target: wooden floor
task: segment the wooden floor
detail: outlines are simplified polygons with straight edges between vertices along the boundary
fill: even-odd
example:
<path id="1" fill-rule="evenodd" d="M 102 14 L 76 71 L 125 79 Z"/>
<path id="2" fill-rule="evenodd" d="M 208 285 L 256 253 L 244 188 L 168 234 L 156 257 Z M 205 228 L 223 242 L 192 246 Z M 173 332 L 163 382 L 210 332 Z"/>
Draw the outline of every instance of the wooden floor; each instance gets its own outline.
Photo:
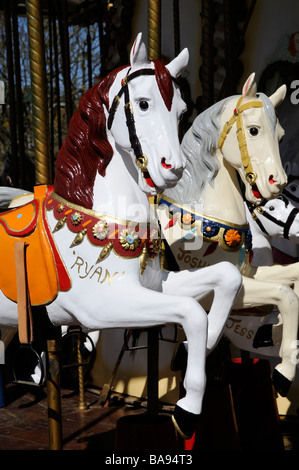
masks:
<path id="1" fill-rule="evenodd" d="M 63 450 L 81 450 L 86 451 L 91 450 L 114 451 L 116 434 L 117 420 L 124 416 L 145 414 L 146 409 L 139 400 L 127 398 L 125 403 L 121 397 L 114 396 L 104 407 L 100 405 L 99 396 L 89 391 L 85 392 L 85 399 L 89 409 L 85 411 L 78 411 L 78 395 L 66 389 L 61 391 L 62 416 L 63 428 Z M 34 389 L 9 383 L 5 390 L 5 396 L 6 402 L 4 407 L 0 408 L 0 450 L 49 450 L 48 431 L 48 413 L 46 389 Z M 284 418 L 281 422 L 285 450 L 299 450 L 299 419 L 296 417 Z M 167 416 L 168 411 L 162 413 Z"/>
<path id="2" fill-rule="evenodd" d="M 61 390 L 63 441 L 63 450 L 115 450 L 115 432 L 117 420 L 124 415 L 145 413 L 144 408 L 129 406 L 118 400 L 113 400 L 103 407 L 99 403 L 98 397 L 92 393 L 86 392 L 84 396 L 89 409 L 82 411 L 78 411 L 78 395 L 69 390 Z M 30 390 L 26 387 L 12 384 L 6 387 L 6 406 L 0 409 L 0 450 L 49 450 L 48 425 L 48 411 L 47 396 L 44 390 Z"/>

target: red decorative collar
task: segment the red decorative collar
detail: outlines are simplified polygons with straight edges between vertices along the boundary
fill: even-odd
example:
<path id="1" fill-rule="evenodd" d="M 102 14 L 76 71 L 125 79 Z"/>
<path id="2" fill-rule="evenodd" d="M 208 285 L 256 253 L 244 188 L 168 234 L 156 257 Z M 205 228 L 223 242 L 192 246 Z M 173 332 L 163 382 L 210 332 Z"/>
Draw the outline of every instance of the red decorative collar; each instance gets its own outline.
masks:
<path id="1" fill-rule="evenodd" d="M 53 215 L 58 221 L 53 231 L 53 233 L 59 230 L 66 225 L 68 229 L 76 235 L 70 247 L 78 245 L 87 237 L 90 243 L 94 245 L 102 248 L 98 258 L 97 262 L 104 260 L 109 254 L 112 249 L 118 255 L 125 258 L 133 258 L 140 257 L 141 273 L 142 275 L 148 261 L 156 258 L 159 254 L 162 255 L 162 246 L 159 227 L 158 224 L 151 223 L 143 224 L 136 224 L 136 222 L 122 221 L 119 219 L 104 215 L 69 202 L 68 202 L 52 191 L 46 202 L 46 210 L 53 210 Z"/>

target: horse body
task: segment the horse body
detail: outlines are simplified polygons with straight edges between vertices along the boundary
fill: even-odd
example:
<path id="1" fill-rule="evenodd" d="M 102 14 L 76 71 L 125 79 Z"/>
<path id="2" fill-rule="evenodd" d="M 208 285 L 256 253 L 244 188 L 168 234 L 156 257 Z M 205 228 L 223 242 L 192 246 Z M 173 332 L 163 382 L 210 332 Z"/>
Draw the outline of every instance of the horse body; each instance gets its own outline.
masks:
<path id="1" fill-rule="evenodd" d="M 298 316 L 298 297 L 291 287 L 298 276 L 294 267 L 274 266 L 253 267 L 250 262 L 251 242 L 243 196 L 252 204 L 259 205 L 263 198 L 270 199 L 278 196 L 288 181 L 281 163 L 279 152 L 279 141 L 284 133 L 275 114 L 275 108 L 285 98 L 285 86 L 281 87 L 269 98 L 262 94 L 257 94 L 253 74 L 244 85 L 241 97 L 232 97 L 214 105 L 196 118 L 192 126 L 183 138 L 182 147 L 187 159 L 185 173 L 174 189 L 166 189 L 160 200 L 159 215 L 164 236 L 168 242 L 180 269 L 190 269 L 192 263 L 203 266 L 212 265 L 224 259 L 232 261 L 239 269 L 243 276 L 243 283 L 234 305 L 234 313 L 250 314 L 250 309 L 254 309 L 256 315 L 260 307 L 276 305 L 281 315 L 283 323 L 283 335 L 280 349 L 281 363 L 277 365 L 273 373 L 273 382 L 278 391 L 285 396 L 295 375 L 296 365 L 293 359 L 297 344 Z M 169 218 L 174 226 L 179 221 L 183 229 L 184 237 L 178 240 L 171 237 Z M 210 298 L 208 298 L 205 307 L 209 308 Z M 260 315 L 265 316 L 264 310 L 260 309 Z M 198 238 L 201 243 L 195 243 Z"/>
<path id="2" fill-rule="evenodd" d="M 232 264 L 224 263 L 202 270 L 173 273 L 161 268 L 162 247 L 158 224 L 153 214 L 148 196 L 155 196 L 167 187 L 173 187 L 182 175 L 186 160 L 180 149 L 177 129 L 179 118 L 186 108 L 174 79 L 187 64 L 188 54 L 186 49 L 165 68 L 160 61 L 148 62 L 144 45 L 139 34 L 131 50 L 130 66 L 114 71 L 82 97 L 77 111 L 71 120 L 67 136 L 57 158 L 54 188 L 45 197 L 45 220 L 62 261 L 61 266 L 68 275 L 69 283 L 58 290 L 56 299 L 45 306 L 50 320 L 55 325 L 80 325 L 86 330 L 98 330 L 110 328 L 145 328 L 177 322 L 183 327 L 189 343 L 188 363 L 184 384 L 187 396 L 179 400 L 174 413 L 174 423 L 185 438 L 193 434 L 196 420 L 200 412 L 205 388 L 205 360 L 207 352 L 217 344 L 241 284 L 241 275 Z M 18 327 L 17 305 L 0 293 L 0 324 L 6 327 Z M 210 291 L 214 291 L 214 300 L 208 316 L 197 300 Z M 229 283 L 223 273 L 229 274 Z"/>

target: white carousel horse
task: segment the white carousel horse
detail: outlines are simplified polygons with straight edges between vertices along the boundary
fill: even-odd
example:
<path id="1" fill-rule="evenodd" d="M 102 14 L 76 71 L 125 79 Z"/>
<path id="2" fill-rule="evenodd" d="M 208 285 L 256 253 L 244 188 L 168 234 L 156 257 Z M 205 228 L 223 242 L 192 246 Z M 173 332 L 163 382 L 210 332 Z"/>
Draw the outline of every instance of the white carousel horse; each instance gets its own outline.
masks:
<path id="1" fill-rule="evenodd" d="M 36 187 L 36 199 L 1 216 L 2 225 L 17 227 L 21 234 L 20 219 L 25 218 L 31 231 L 33 223 L 27 213 L 32 206 L 42 216 L 49 245 L 55 256 L 58 288 L 52 299 L 45 303 L 49 319 L 55 325 L 80 325 L 88 331 L 116 328 L 146 328 L 172 323 L 180 323 L 188 339 L 189 349 L 187 369 L 184 384 L 187 394 L 176 404 L 173 419 L 181 434 L 187 437 L 192 436 L 201 407 L 205 386 L 205 359 L 207 352 L 216 345 L 241 285 L 240 272 L 231 264 L 225 262 L 202 270 L 174 273 L 162 270 L 160 256 L 162 252 L 158 224 L 149 202 L 149 195 L 156 195 L 168 187 L 174 186 L 182 175 L 186 161 L 180 149 L 177 130 L 178 120 L 186 108 L 174 79 L 186 65 L 189 51 L 185 50 L 165 67 L 160 61 L 148 61 L 145 47 L 139 34 L 131 50 L 130 59 L 131 65 L 114 71 L 82 96 L 79 107 L 71 121 L 66 139 L 57 157 L 54 191 L 47 187 L 43 197 L 43 187 Z M 36 262 L 37 254 L 31 251 L 30 239 L 26 252 L 28 283 L 31 302 L 42 296 L 46 287 L 40 282 L 43 273 L 41 259 L 34 274 L 30 276 L 30 264 Z M 0 296 L 0 326 L 14 328 L 18 326 L 17 304 L 1 291 Z M 208 292 L 214 292 L 214 300 L 208 316 L 197 300 Z M 2 242 L 0 249 L 2 260 L 7 259 L 7 251 Z M 51 279 L 49 290 L 56 283 Z M 46 250 L 46 245 L 42 245 L 42 255 Z"/>
<path id="2" fill-rule="evenodd" d="M 274 264 L 290 264 L 298 261 L 297 250 L 299 243 L 299 208 L 294 206 L 290 199 L 297 186 L 293 184 L 294 180 L 291 176 L 290 181 L 281 194 L 276 198 L 262 203 L 258 206 L 245 205 L 246 210 L 252 236 L 252 266 L 270 266 Z M 260 354 L 273 357 L 277 355 L 279 351 L 276 345 L 281 341 L 282 329 L 282 320 L 276 308 L 271 313 L 263 318 L 245 315 L 239 316 L 232 316 L 227 323 L 224 332 L 231 342 L 241 349 L 252 352 L 258 347 Z M 254 342 L 249 340 L 254 338 Z"/>
<path id="3" fill-rule="evenodd" d="M 243 277 L 243 283 L 234 305 L 234 311 L 245 311 L 271 305 L 277 306 L 283 320 L 283 336 L 280 349 L 281 363 L 276 366 L 272 376 L 273 384 L 281 395 L 286 395 L 294 378 L 296 367 L 293 359 L 297 344 L 299 298 L 291 287 L 298 278 L 298 267 L 288 266 L 270 266 L 254 267 L 250 265 L 251 244 L 242 188 L 242 183 L 246 200 L 254 204 L 259 204 L 263 198 L 270 199 L 278 196 L 288 181 L 282 166 L 279 151 L 279 141 L 284 133 L 276 117 L 275 108 L 285 97 L 286 87 L 282 86 L 269 98 L 263 94 L 257 94 L 253 73 L 244 84 L 242 95 L 227 98 L 209 108 L 195 119 L 192 126 L 183 138 L 182 149 L 187 159 L 186 168 L 182 178 L 174 188 L 167 189 L 160 198 L 158 214 L 164 236 L 167 240 L 179 268 L 184 269 L 209 266 L 223 260 L 228 260 L 238 265 Z M 185 228 L 186 237 L 176 241 L 172 234 L 172 228 L 179 224 Z M 201 248 L 196 245 L 195 240 L 201 240 Z M 200 212 L 200 202 L 203 208 Z"/>
<path id="4" fill-rule="evenodd" d="M 252 235 L 252 250 L 253 252 L 252 265 L 257 266 L 270 266 L 274 264 L 272 249 L 272 245 L 275 239 L 288 242 L 292 248 L 296 248 L 299 243 L 299 208 L 294 206 L 286 196 L 283 190 L 281 195 L 276 198 L 264 202 L 258 206 L 253 206 L 245 204 L 249 224 Z M 287 244 L 287 249 L 289 248 Z"/>
<path id="5" fill-rule="evenodd" d="M 294 241 L 283 238 L 276 237 L 272 239 L 272 248 L 274 259 L 274 261 L 280 264 L 289 264 L 298 261 L 298 244 L 295 239 Z M 284 188 L 283 193 L 287 199 L 294 207 L 299 208 L 299 172 L 297 166 L 294 162 L 292 163 L 288 162 L 285 166 L 285 170 L 288 176 L 288 185 Z"/>

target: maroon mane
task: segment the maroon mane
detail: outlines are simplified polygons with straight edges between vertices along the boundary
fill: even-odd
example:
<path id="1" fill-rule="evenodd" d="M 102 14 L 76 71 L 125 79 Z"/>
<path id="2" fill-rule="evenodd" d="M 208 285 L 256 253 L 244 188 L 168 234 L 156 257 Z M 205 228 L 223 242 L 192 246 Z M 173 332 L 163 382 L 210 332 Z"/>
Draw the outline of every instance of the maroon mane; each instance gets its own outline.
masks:
<path id="1" fill-rule="evenodd" d="M 82 96 L 77 110 L 70 121 L 67 135 L 57 157 L 54 185 L 54 191 L 66 200 L 89 209 L 93 207 L 93 192 L 94 182 L 97 172 L 104 177 L 106 169 L 113 155 L 113 150 L 107 139 L 106 128 L 106 120 L 104 112 L 104 106 L 108 111 L 109 107 L 108 95 L 111 86 L 120 70 L 125 67 L 120 67 L 109 74 L 99 83 L 95 85 Z M 159 89 L 168 110 L 171 109 L 173 89 L 170 73 L 160 61 L 154 61 L 156 78 Z"/>

